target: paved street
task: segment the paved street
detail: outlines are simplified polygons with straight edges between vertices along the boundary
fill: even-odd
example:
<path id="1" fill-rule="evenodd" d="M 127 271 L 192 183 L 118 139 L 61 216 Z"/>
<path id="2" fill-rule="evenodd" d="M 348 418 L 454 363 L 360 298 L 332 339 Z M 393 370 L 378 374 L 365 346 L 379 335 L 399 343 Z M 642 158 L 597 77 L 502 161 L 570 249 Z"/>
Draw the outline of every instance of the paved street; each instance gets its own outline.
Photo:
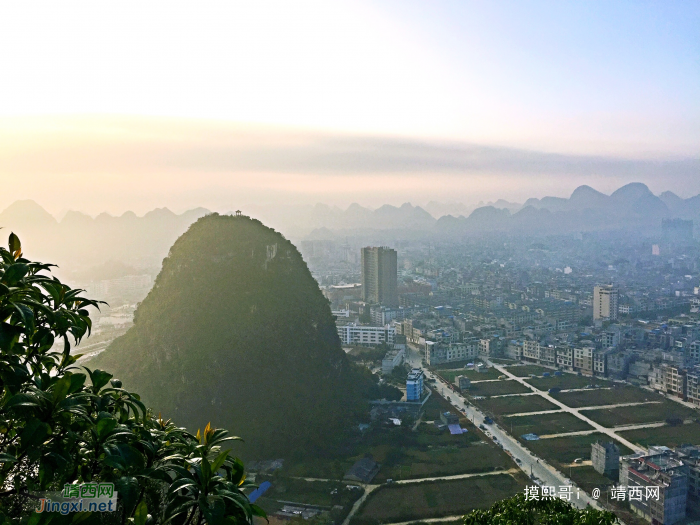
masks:
<path id="1" fill-rule="evenodd" d="M 537 457 L 513 438 L 503 429 L 496 425 L 497 424 L 487 425 L 487 436 L 501 444 L 503 450 L 509 453 L 516 460 L 520 461 L 519 466 L 526 475 L 535 477 L 544 485 L 556 487 L 570 485 L 574 485 L 572 481 Z M 426 378 L 436 380 L 434 390 L 461 410 L 476 426 L 484 424 L 485 415 L 473 405 L 468 404 L 464 398 L 450 389 L 436 376 L 429 371 L 425 370 Z M 597 508 L 601 508 L 596 501 L 583 491 L 574 491 L 571 503 L 582 509 L 589 504 Z M 412 367 L 422 368 L 420 353 L 412 349 L 407 352 L 407 360 Z"/>
<path id="2" fill-rule="evenodd" d="M 642 452 L 646 450 L 616 434 L 614 429 L 608 428 L 601 425 L 580 413 L 581 410 L 589 409 L 592 407 L 574 408 L 569 407 L 555 398 L 551 396 L 548 392 L 540 390 L 528 383 L 524 378 L 518 377 L 508 371 L 505 367 L 493 363 L 489 363 L 503 374 L 527 387 L 552 403 L 560 407 L 562 410 L 571 414 L 590 425 L 596 430 L 623 444 L 635 452 Z"/>

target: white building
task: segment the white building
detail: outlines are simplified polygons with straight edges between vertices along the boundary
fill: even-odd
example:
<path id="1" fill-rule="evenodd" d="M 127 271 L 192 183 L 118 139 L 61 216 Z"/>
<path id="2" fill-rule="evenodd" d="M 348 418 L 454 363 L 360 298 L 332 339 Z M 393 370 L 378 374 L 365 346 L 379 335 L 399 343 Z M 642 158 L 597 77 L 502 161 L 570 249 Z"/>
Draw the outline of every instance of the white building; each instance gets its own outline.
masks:
<path id="1" fill-rule="evenodd" d="M 433 365 L 450 362 L 468 360 L 473 359 L 478 356 L 478 342 L 443 344 L 430 341 L 426 341 L 426 351 L 425 355 L 428 365 Z"/>
<path id="2" fill-rule="evenodd" d="M 359 325 L 355 323 L 337 325 L 338 334 L 343 345 L 355 345 L 371 347 L 386 343 L 392 345 L 394 342 L 396 333 L 395 328 L 388 325 L 381 327 Z"/>
<path id="3" fill-rule="evenodd" d="M 394 368 L 402 363 L 404 359 L 405 353 L 403 349 L 395 349 L 387 352 L 382 361 L 382 374 L 390 374 Z"/>
<path id="4" fill-rule="evenodd" d="M 619 290 L 611 285 L 606 285 L 602 286 L 594 286 L 593 311 L 593 316 L 594 320 L 604 319 L 609 320 L 616 320 L 618 316 Z"/>

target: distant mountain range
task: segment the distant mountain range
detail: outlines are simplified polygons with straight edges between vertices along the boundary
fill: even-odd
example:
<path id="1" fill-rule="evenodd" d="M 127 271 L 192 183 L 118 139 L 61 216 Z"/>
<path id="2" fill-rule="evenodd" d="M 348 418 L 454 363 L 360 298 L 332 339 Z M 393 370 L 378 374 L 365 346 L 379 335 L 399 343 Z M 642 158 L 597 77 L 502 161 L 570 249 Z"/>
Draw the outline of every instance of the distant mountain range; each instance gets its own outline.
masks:
<path id="1" fill-rule="evenodd" d="M 340 239 L 348 235 L 366 241 L 434 236 L 447 240 L 456 236 L 492 231 L 543 234 L 619 229 L 631 229 L 652 233 L 659 231 L 663 217 L 690 219 L 700 224 L 700 195 L 684 199 L 669 191 L 655 196 L 644 183 L 630 183 L 607 195 L 587 186 L 579 186 L 569 198 L 552 197 L 532 198 L 522 204 L 499 200 L 476 208 L 457 203 L 442 204 L 430 201 L 424 208 L 407 203 L 400 206 L 385 205 L 375 210 L 352 203 L 347 209 L 327 205 L 274 207 L 251 206 L 244 209 L 245 214 L 262 220 L 295 241 L 306 239 Z M 29 257 L 59 264 L 58 276 L 68 271 L 73 279 L 111 278 L 125 272 L 146 272 L 156 275 L 171 245 L 197 219 L 209 213 L 207 209 L 197 208 L 178 215 L 165 208 L 154 209 L 140 218 L 130 211 L 116 217 L 103 213 L 94 218 L 80 212 L 70 211 L 59 221 L 33 200 L 16 201 L 0 214 L 0 226 L 19 235 Z"/>
<path id="2" fill-rule="evenodd" d="M 94 218 L 76 211 L 68 211 L 60 222 L 33 200 L 16 201 L 0 214 L 0 225 L 8 236 L 11 230 L 20 236 L 26 256 L 33 259 L 58 264 L 59 268 L 55 273 L 62 278 L 69 277 L 77 281 L 119 277 L 125 274 L 146 273 L 157 274 L 163 259 L 174 242 L 195 221 L 209 212 L 205 209 L 199 208 L 177 215 L 166 208 L 155 209 L 138 218 L 133 212 L 127 212 L 118 217 L 103 213 Z"/>

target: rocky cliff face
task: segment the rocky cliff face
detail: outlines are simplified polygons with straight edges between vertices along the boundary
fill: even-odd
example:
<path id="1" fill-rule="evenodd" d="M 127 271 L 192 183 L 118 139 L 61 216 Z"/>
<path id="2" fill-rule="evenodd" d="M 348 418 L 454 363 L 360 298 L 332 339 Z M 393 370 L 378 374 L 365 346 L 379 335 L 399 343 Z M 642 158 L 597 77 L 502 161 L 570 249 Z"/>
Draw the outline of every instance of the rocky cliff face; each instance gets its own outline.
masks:
<path id="1" fill-rule="evenodd" d="M 86 366 L 106 369 L 122 379 L 125 387 L 141 393 L 147 405 L 193 431 L 210 421 L 214 426 L 225 427 L 246 440 L 244 455 L 274 455 L 299 447 L 320 444 L 328 434 L 344 428 L 358 401 L 358 381 L 341 347 L 330 308 L 296 248 L 279 233 L 250 218 L 212 215 L 201 218 L 174 243 L 151 292 L 137 309 L 134 327 Z"/>

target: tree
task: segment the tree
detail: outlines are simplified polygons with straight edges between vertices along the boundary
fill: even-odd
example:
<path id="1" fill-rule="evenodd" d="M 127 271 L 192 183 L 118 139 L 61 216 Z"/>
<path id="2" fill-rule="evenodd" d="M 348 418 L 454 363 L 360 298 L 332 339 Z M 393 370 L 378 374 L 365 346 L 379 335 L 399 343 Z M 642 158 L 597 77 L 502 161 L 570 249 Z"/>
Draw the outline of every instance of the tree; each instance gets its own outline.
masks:
<path id="1" fill-rule="evenodd" d="M 616 517 L 612 512 L 594 509 L 590 506 L 580 510 L 562 499 L 535 500 L 526 498 L 524 494 L 519 494 L 514 497 L 496 502 L 491 508 L 484 510 L 475 510 L 464 517 L 464 525 L 612 525 L 619 523 Z"/>
<path id="2" fill-rule="evenodd" d="M 72 289 L 49 275 L 51 265 L 23 259 L 20 240 L 11 233 L 8 250 L 0 248 L 0 439 L 0 525 L 16 524 L 111 523 L 143 525 L 160 523 L 217 525 L 227 523 L 251 523 L 253 516 L 264 516 L 262 509 L 250 503 L 243 490 L 252 486 L 246 482 L 243 463 L 221 447 L 225 442 L 239 438 L 227 436 L 227 431 L 209 427 L 194 435 L 146 409 L 137 394 L 121 388 L 121 382 L 106 371 L 76 367 L 77 357 L 71 355 L 71 338 L 77 344 L 91 332 L 91 321 L 87 307 L 99 307 L 99 302 L 81 296 L 82 290 Z M 90 482 L 113 483 L 118 496 L 118 510 L 108 513 L 35 513 L 39 494 L 63 491 L 65 486 Z"/>

